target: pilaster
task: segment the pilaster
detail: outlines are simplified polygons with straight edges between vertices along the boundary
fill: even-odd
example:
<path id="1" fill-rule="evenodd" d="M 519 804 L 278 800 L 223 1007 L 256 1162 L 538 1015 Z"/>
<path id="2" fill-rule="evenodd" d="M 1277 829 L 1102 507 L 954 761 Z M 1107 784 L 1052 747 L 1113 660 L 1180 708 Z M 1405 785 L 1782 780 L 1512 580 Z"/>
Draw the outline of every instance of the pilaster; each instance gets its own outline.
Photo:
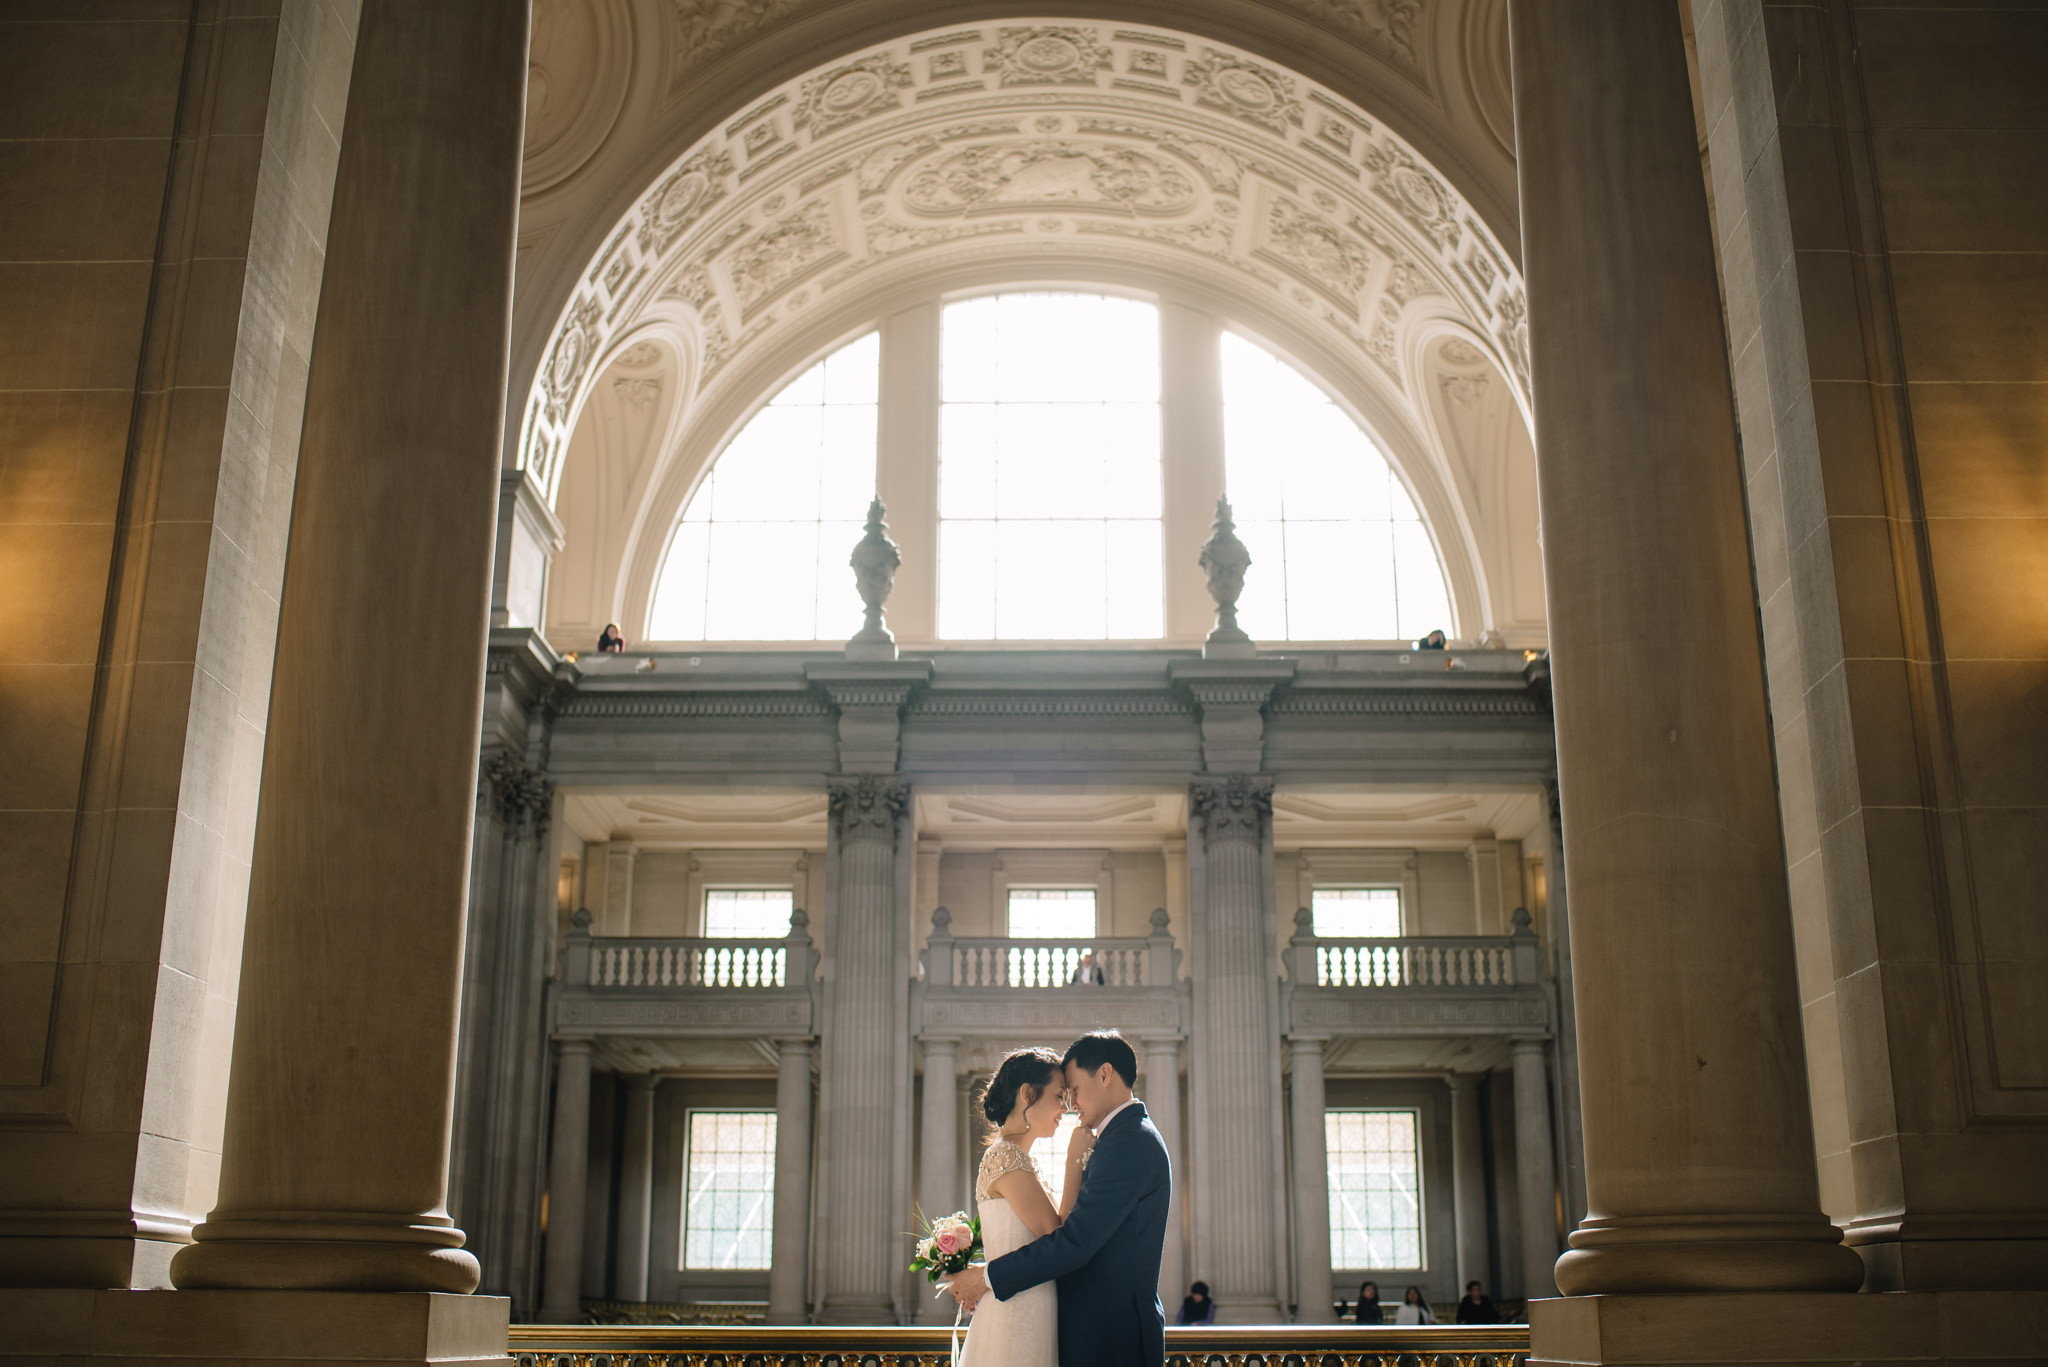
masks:
<path id="1" fill-rule="evenodd" d="M 1189 690 L 1200 711 L 1204 769 L 1213 773 L 1256 773 L 1264 768 L 1264 709 L 1277 687 L 1293 679 L 1296 665 L 1292 660 L 1176 660 L 1168 667 L 1171 680 Z"/>
<path id="2" fill-rule="evenodd" d="M 805 668 L 805 677 L 825 691 L 838 716 L 839 768 L 846 774 L 891 774 L 898 768 L 902 710 L 915 688 L 930 681 L 932 667 L 923 661 L 814 662 Z"/>

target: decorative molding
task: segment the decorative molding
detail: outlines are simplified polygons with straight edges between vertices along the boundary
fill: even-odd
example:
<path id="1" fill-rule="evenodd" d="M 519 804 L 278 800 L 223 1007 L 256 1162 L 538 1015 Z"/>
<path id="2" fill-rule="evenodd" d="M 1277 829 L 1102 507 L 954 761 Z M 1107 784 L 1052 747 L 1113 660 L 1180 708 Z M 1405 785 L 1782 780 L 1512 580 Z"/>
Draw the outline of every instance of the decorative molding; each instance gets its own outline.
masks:
<path id="1" fill-rule="evenodd" d="M 1205 47 L 1202 59 L 1186 63 L 1182 83 L 1196 88 L 1196 104 L 1225 112 L 1284 136 L 1290 125 L 1298 127 L 1304 123 L 1302 104 L 1295 94 L 1295 78 L 1251 59 Z"/>
<path id="2" fill-rule="evenodd" d="M 967 1035 L 1075 1031 L 1097 1028 L 1176 1030 L 1180 1023 L 1180 1003 L 1176 989 L 989 989 L 983 988 L 952 994 L 936 988 L 924 994 L 921 1031 Z"/>
<path id="3" fill-rule="evenodd" d="M 1464 994 L 1422 997 L 1415 989 L 1321 989 L 1297 987 L 1292 994 L 1291 1011 L 1293 1029 L 1316 1028 L 1336 1033 L 1385 1034 L 1397 1031 L 1424 1033 L 1447 1031 L 1460 1034 L 1546 1031 L 1549 1026 L 1548 1005 L 1538 989 L 1514 989 L 1494 995 Z"/>
<path id="4" fill-rule="evenodd" d="M 1194 711 L 1187 701 L 1167 691 L 1078 693 L 1064 692 L 927 692 L 920 694 L 907 708 L 906 717 L 1123 716 L 1154 716 L 1191 717 Z"/>
<path id="5" fill-rule="evenodd" d="M 758 989 L 690 989 L 687 994 L 637 1000 L 616 995 L 594 996 L 587 991 L 564 991 L 556 1011 L 556 1032 L 571 1030 L 616 1034 L 648 1029 L 725 1035 L 774 1031 L 808 1032 L 813 1028 L 810 995 L 801 989 L 781 992 Z M 719 999 L 723 992 L 743 993 L 745 1000 Z"/>
<path id="6" fill-rule="evenodd" d="M 803 83 L 791 121 L 793 128 L 809 128 L 815 136 L 821 137 L 875 113 L 902 106 L 900 91 L 915 85 L 910 65 L 892 60 L 887 53 L 872 55 L 830 70 Z"/>
<path id="7" fill-rule="evenodd" d="M 549 829 L 554 788 L 543 770 L 529 767 L 510 751 L 500 750 L 486 758 L 481 768 L 481 785 L 489 797 L 494 811 L 514 836 L 530 835 L 537 840 L 544 839 Z"/>
<path id="8" fill-rule="evenodd" d="M 830 718 L 833 709 L 810 692 L 720 692 L 631 695 L 579 692 L 564 705 L 561 714 L 565 719 L 607 719 L 713 717 Z"/>
<path id="9" fill-rule="evenodd" d="M 1519 689 L 1513 692 L 1406 690 L 1364 691 L 1292 690 L 1269 705 L 1269 715 L 1377 715 L 1544 716 L 1545 710 L 1540 702 Z"/>

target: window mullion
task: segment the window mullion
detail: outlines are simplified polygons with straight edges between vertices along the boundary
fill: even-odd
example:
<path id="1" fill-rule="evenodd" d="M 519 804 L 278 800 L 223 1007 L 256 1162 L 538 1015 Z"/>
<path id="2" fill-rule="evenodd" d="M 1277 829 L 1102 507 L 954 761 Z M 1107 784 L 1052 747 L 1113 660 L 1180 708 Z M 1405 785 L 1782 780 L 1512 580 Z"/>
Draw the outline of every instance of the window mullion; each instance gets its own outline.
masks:
<path id="1" fill-rule="evenodd" d="M 877 490 L 887 509 L 890 533 L 903 554 L 888 603 L 888 625 L 900 643 L 928 643 L 937 637 L 939 365 L 940 303 L 930 300 L 892 315 L 881 324 Z"/>
<path id="2" fill-rule="evenodd" d="M 1164 494 L 1162 539 L 1164 559 L 1165 637 L 1170 642 L 1199 642 L 1213 626 L 1214 605 L 1198 562 L 1200 548 L 1208 536 L 1218 500 L 1225 492 L 1220 320 L 1209 314 L 1167 300 L 1160 304 L 1162 432 Z"/>

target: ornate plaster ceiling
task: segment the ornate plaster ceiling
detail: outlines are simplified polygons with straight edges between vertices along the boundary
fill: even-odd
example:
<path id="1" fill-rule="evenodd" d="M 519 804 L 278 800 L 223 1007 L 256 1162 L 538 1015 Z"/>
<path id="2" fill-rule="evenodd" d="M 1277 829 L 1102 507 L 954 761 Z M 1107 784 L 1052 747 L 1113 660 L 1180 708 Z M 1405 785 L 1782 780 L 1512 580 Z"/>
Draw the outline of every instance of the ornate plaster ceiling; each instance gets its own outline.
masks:
<path id="1" fill-rule="evenodd" d="M 704 412 L 751 355 L 812 338 L 807 320 L 868 305 L 951 266 L 1068 263 L 1079 276 L 1114 267 L 1186 282 L 1349 359 L 1383 405 L 1415 415 L 1414 354 L 1425 340 L 1453 331 L 1494 358 L 1519 388 L 1527 376 L 1523 291 L 1507 253 L 1460 193 L 1404 140 L 1331 91 L 1236 49 L 1187 35 L 1089 24 L 1019 21 L 966 27 L 894 41 L 792 80 L 715 129 L 661 172 L 611 232 L 557 321 L 520 423 L 519 458 L 552 497 L 574 421 L 595 379 L 621 351 L 657 336 L 691 359 L 693 411 Z"/>

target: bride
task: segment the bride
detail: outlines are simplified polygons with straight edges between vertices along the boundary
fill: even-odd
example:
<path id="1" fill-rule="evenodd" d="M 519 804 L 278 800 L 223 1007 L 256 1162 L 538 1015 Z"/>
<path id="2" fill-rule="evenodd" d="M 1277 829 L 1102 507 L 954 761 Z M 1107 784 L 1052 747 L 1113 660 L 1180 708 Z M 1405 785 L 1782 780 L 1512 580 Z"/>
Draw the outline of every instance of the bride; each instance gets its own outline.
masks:
<path id="1" fill-rule="evenodd" d="M 1028 1153 L 1033 1143 L 1053 1137 L 1064 1109 L 1064 1075 L 1059 1055 L 1045 1048 L 1026 1048 L 1008 1053 L 985 1089 L 983 1111 L 997 1129 L 980 1166 L 974 1189 L 986 1258 L 993 1261 L 1057 1229 L 1071 1211 L 1079 1192 L 1085 1156 L 1095 1137 L 1084 1127 L 1076 1129 L 1068 1147 L 1061 1203 L 1057 1210 Z M 1023 1291 L 1006 1302 L 985 1296 L 974 1312 L 964 1348 L 964 1362 L 971 1367 L 1054 1367 L 1057 1361 L 1058 1305 L 1056 1284 L 1048 1282 Z"/>

